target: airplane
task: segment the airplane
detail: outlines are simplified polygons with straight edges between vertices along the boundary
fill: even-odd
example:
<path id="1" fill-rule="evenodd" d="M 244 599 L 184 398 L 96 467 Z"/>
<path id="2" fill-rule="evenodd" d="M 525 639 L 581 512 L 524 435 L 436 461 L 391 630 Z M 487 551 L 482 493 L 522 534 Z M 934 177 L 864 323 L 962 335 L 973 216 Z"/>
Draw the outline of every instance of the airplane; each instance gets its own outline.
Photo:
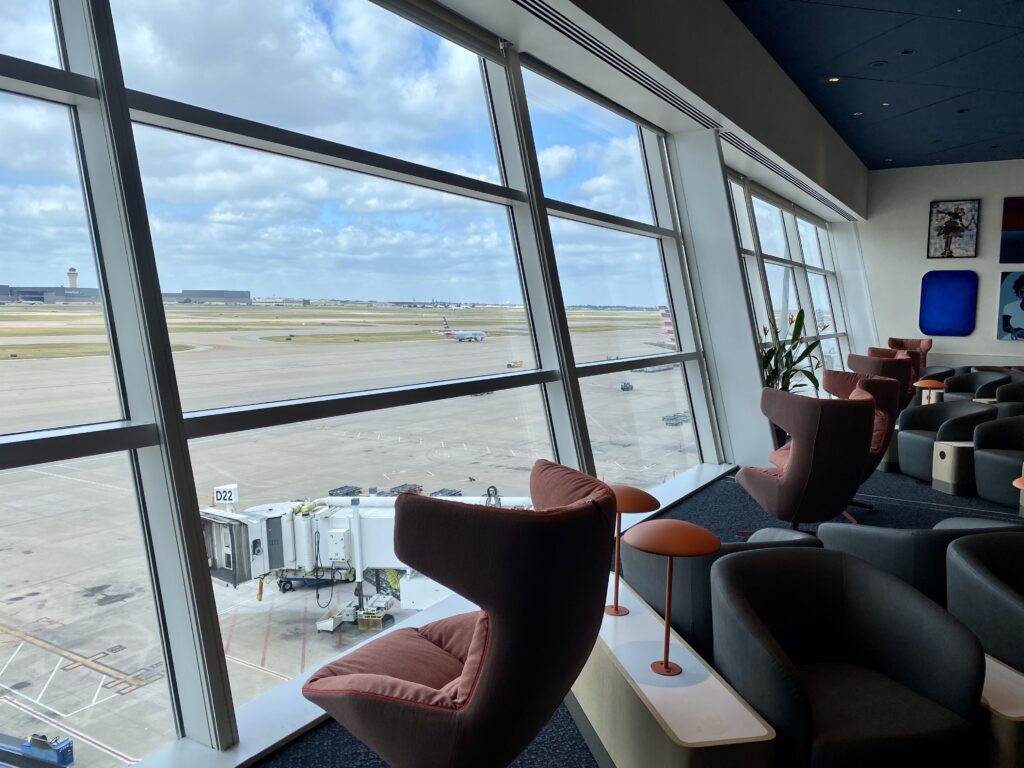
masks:
<path id="1" fill-rule="evenodd" d="M 446 318 L 443 317 L 443 330 L 441 333 L 447 338 L 453 338 L 460 342 L 466 341 L 473 342 L 479 342 L 484 340 L 488 334 L 481 330 L 453 330 L 450 326 Z"/>

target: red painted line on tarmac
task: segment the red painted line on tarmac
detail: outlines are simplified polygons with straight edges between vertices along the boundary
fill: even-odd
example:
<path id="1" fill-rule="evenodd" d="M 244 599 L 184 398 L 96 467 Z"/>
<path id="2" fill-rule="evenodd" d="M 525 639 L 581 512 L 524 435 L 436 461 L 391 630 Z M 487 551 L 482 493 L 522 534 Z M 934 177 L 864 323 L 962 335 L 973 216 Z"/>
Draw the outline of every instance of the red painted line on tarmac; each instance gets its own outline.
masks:
<path id="1" fill-rule="evenodd" d="M 303 614 L 303 631 L 301 647 L 300 664 L 300 673 L 304 671 L 306 667 L 306 654 L 307 646 L 308 624 L 308 603 L 304 605 Z"/>
<path id="2" fill-rule="evenodd" d="M 270 643 L 272 625 L 273 603 L 273 598 L 270 603 L 267 615 L 267 624 L 264 642 L 260 664 L 260 666 L 265 667 Z"/>
<path id="3" fill-rule="evenodd" d="M 60 731 L 65 732 L 78 740 L 82 741 L 128 765 L 132 765 L 140 761 L 135 758 L 131 757 L 93 738 L 63 722 L 53 719 L 42 713 L 5 695 L 0 697 L 0 701 L 8 704 Z"/>
<path id="4" fill-rule="evenodd" d="M 224 651 L 226 655 L 228 653 L 233 639 L 238 617 L 238 608 L 235 608 L 233 612 L 227 635 L 224 642 Z"/>

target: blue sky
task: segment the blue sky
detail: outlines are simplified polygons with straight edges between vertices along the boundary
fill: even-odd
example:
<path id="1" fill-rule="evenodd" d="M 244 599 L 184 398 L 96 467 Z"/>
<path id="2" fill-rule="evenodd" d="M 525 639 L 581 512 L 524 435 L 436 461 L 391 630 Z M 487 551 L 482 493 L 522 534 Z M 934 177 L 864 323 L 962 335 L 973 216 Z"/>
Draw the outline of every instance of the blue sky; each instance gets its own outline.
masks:
<path id="1" fill-rule="evenodd" d="M 136 136 L 162 285 L 169 292 L 193 287 L 247 289 L 259 296 L 520 303 L 522 298 L 506 212 L 503 207 L 137 125 Z M 170 1 L 112 0 L 125 78 L 130 87 L 497 183 L 499 174 L 477 57 L 363 0 Z M 0 95 L 0 283 L 60 284 L 69 265 L 80 269 L 82 286 L 96 284 L 66 109 L 16 97 Z M 635 125 L 531 73 L 527 73 L 527 88 L 546 195 L 647 222 L 651 218 Z M 566 302 L 652 306 L 665 300 L 655 241 L 557 221 L 554 230 Z M 45 18 L 36 7 L 0 8 L 0 51 L 53 64 Z M 17 23 L 26 31 L 21 36 L 8 33 Z"/>

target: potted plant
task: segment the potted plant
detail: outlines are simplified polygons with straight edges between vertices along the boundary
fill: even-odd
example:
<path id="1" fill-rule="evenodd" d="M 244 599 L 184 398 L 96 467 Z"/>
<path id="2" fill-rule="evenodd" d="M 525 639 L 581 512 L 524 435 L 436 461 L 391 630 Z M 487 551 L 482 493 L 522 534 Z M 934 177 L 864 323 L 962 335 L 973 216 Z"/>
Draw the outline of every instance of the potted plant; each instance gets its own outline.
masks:
<path id="1" fill-rule="evenodd" d="M 788 321 L 787 337 L 780 335 L 778 341 L 763 350 L 761 357 L 761 366 L 765 386 L 790 391 L 796 391 L 809 385 L 813 387 L 816 395 L 820 387 L 815 371 L 821 368 L 821 361 L 813 354 L 820 344 L 818 339 L 808 343 L 802 340 L 805 322 L 804 310 L 800 309 L 795 316 L 789 314 Z M 777 444 L 782 446 L 787 437 L 784 431 L 775 426 Z M 768 337 L 768 329 L 764 328 L 764 336 Z"/>

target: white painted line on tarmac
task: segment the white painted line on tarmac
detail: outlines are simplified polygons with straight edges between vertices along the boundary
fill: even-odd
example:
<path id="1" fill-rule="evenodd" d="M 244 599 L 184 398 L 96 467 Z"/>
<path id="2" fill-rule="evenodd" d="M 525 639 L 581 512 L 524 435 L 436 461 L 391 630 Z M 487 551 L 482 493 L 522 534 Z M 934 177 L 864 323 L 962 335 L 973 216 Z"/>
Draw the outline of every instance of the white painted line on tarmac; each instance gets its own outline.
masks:
<path id="1" fill-rule="evenodd" d="M 60 711 L 50 705 L 39 702 L 18 691 L 11 687 L 4 684 L 0 684 L 0 688 L 2 688 L 14 695 L 22 698 L 34 704 L 38 704 L 44 707 L 58 716 L 63 718 L 68 716 L 67 714 Z M 10 699 L 10 696 L 0 696 L 0 700 Z M 12 699 L 10 703 L 15 703 Z"/>
<path id="2" fill-rule="evenodd" d="M 109 489 L 124 493 L 134 493 L 133 490 L 111 484 L 80 478 L 75 476 L 49 472 L 39 469 L 35 469 L 28 470 L 33 473 L 60 479 L 73 480 L 77 482 L 84 483 L 95 486 Z"/>
<path id="3" fill-rule="evenodd" d="M 18 645 L 14 652 L 5 663 L 0 671 L 0 677 L 1 677 L 15 657 L 24 645 L 24 641 L 21 641 Z"/>
<path id="4" fill-rule="evenodd" d="M 57 721 L 38 711 L 7 696 L 1 696 L 0 700 L 10 705 L 50 726 L 68 734 L 79 740 L 88 744 L 127 765 L 132 765 L 140 761 L 135 758 L 131 757 L 63 722 Z"/>
<path id="5" fill-rule="evenodd" d="M 95 704 L 102 689 L 103 684 L 106 680 L 106 675 L 102 675 L 99 683 L 92 699 L 91 704 Z"/>
<path id="6" fill-rule="evenodd" d="M 36 699 L 36 703 L 42 703 L 41 701 L 42 697 L 53 679 L 56 673 L 62 664 L 66 663 L 66 660 L 62 658 L 58 658 L 57 663 Z"/>
<path id="7" fill-rule="evenodd" d="M 225 659 L 233 662 L 245 667 L 271 675 L 282 680 L 290 680 L 293 679 L 283 674 L 270 669 L 238 658 L 230 655 L 225 655 Z"/>

